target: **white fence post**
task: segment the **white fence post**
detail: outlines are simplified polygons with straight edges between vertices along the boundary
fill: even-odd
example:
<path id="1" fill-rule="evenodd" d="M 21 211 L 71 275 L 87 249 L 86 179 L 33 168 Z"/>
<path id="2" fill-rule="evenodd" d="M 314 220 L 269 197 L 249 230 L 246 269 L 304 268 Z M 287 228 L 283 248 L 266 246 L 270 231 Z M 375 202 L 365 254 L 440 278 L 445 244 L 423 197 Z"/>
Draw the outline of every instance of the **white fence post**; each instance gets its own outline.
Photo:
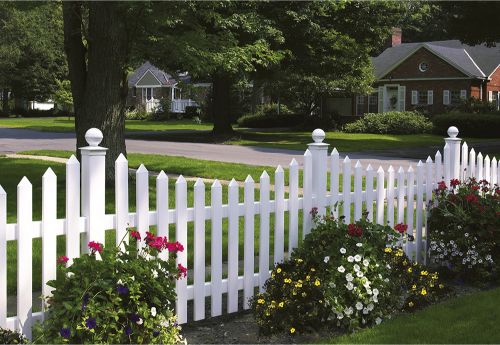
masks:
<path id="1" fill-rule="evenodd" d="M 467 179 L 468 175 L 468 160 L 469 158 L 468 145 L 465 141 L 462 145 L 461 162 L 461 180 L 464 181 Z"/>
<path id="2" fill-rule="evenodd" d="M 169 207 L 168 202 L 169 204 L 169 178 L 162 169 L 156 179 L 156 202 L 157 224 L 157 235 L 169 239 L 169 218 L 168 213 Z M 163 260 L 168 260 L 168 252 L 164 251 L 158 255 Z M 127 207 L 127 217 L 128 215 L 128 205 Z"/>
<path id="3" fill-rule="evenodd" d="M 115 241 L 118 246 L 123 239 L 124 243 L 128 243 L 128 236 L 126 236 L 128 224 L 129 200 L 128 170 L 128 162 L 126 157 L 121 153 L 115 162 L 115 198 L 116 226 Z M 122 243 L 122 251 L 125 247 Z"/>
<path id="4" fill-rule="evenodd" d="M 243 309 L 249 309 L 250 305 L 249 300 L 253 297 L 254 291 L 254 272 L 255 268 L 254 265 L 254 233 L 255 231 L 254 227 L 255 223 L 254 221 L 255 215 L 254 194 L 255 184 L 253 178 L 248 174 L 244 184 L 244 202 L 245 214 L 244 219 L 245 223 L 244 228 L 244 292 Z M 275 243 L 276 241 L 276 236 L 277 230 L 275 234 Z"/>
<path id="5" fill-rule="evenodd" d="M 66 219 L 65 223 L 66 245 L 66 256 L 69 258 L 68 265 L 72 263 L 73 259 L 80 256 L 80 230 L 79 226 L 80 210 L 80 190 L 81 186 L 80 173 L 80 163 L 73 154 L 66 164 Z"/>
<path id="6" fill-rule="evenodd" d="M 222 245 L 223 241 L 222 222 L 222 186 L 216 178 L 211 187 L 211 229 L 212 233 L 211 238 L 211 317 L 222 315 Z"/>
<path id="7" fill-rule="evenodd" d="M 284 257 L 284 172 L 281 166 L 279 164 L 275 172 L 275 215 L 274 226 L 275 224 L 274 233 L 274 253 L 273 251 L 274 264 L 277 264 L 283 261 Z"/>
<path id="8" fill-rule="evenodd" d="M 270 178 L 265 170 L 260 177 L 260 222 L 259 245 L 259 292 L 264 292 L 264 285 L 269 275 L 269 237 L 270 231 L 269 227 L 270 213 L 269 195 L 270 185 Z M 296 177 L 298 180 L 298 175 Z"/>
<path id="9" fill-rule="evenodd" d="M 239 186 L 233 177 L 228 186 L 228 279 L 227 312 L 230 313 L 238 311 L 238 279 L 239 257 L 238 249 L 239 243 L 239 215 L 238 211 L 239 193 Z"/>
<path id="10" fill-rule="evenodd" d="M 334 148 L 331 154 L 330 184 L 331 198 L 330 210 L 336 219 L 338 218 L 339 186 L 339 154 L 336 148 Z"/>
<path id="11" fill-rule="evenodd" d="M 7 194 L 0 184 L 0 327 L 5 328 L 7 327 L 6 323 L 7 311 L 7 243 L 6 239 L 7 219 Z"/>
<path id="12" fill-rule="evenodd" d="M 325 206 L 326 189 L 327 175 L 327 160 L 329 144 L 323 143 L 325 136 L 325 132 L 320 129 L 315 129 L 312 134 L 313 143 L 308 144 L 308 148 L 312 156 L 312 183 L 313 207 L 318 207 L 318 215 L 325 215 L 326 211 Z M 311 210 L 304 210 L 309 212 Z"/>
<path id="13" fill-rule="evenodd" d="M 304 154 L 303 169 L 303 229 L 302 234 L 303 238 L 309 233 L 312 227 L 312 218 L 310 212 L 312 208 L 312 158 L 310 150 L 306 150 Z"/>
<path id="14" fill-rule="evenodd" d="M 481 152 L 479 152 L 477 156 L 477 180 L 479 181 L 483 179 L 484 173 L 484 167 L 483 156 Z"/>
<path id="15" fill-rule="evenodd" d="M 45 297 L 50 297 L 53 289 L 45 283 L 56 278 L 57 244 L 57 239 L 55 230 L 55 226 L 57 218 L 57 177 L 51 168 L 48 168 L 42 178 L 42 295 Z M 42 310 L 45 311 L 45 303 L 43 303 Z"/>
<path id="16" fill-rule="evenodd" d="M 343 208 L 344 224 L 350 224 L 351 208 L 351 162 L 348 156 L 345 156 L 343 163 L 343 187 L 342 191 L 343 197 Z"/>
<path id="17" fill-rule="evenodd" d="M 491 179 L 490 183 L 492 188 L 498 181 L 498 177 L 497 175 L 498 173 L 497 160 L 494 156 L 491 162 Z"/>
<path id="18" fill-rule="evenodd" d="M 354 197 L 355 198 L 354 205 L 354 220 L 357 221 L 361 219 L 362 215 L 362 200 L 363 202 L 362 195 L 362 166 L 359 160 L 358 160 L 355 166 L 355 176 Z"/>
<path id="19" fill-rule="evenodd" d="M 105 159 L 107 148 L 98 146 L 102 140 L 103 136 L 102 132 L 96 128 L 91 128 L 85 133 L 85 138 L 89 146 L 80 148 L 82 159 L 82 212 L 84 217 L 86 217 L 86 237 L 82 244 L 82 251 L 88 252 L 87 241 L 95 241 L 104 244 L 105 235 L 103 226 L 104 222 L 103 220 L 105 213 Z"/>
<path id="20" fill-rule="evenodd" d="M 291 162 L 289 166 L 289 228 L 289 255 L 298 245 L 298 189 L 299 171 L 299 167 L 297 162 L 294 157 Z M 261 186 L 262 189 L 262 183 Z"/>
<path id="21" fill-rule="evenodd" d="M 176 264 L 180 264 L 188 269 L 187 260 L 188 243 L 187 241 L 188 237 L 187 232 L 187 183 L 184 177 L 180 175 L 175 184 L 175 196 L 176 218 L 175 235 L 176 241 L 180 242 L 185 247 L 183 251 L 177 253 Z M 176 289 L 177 297 L 176 310 L 178 318 L 178 322 L 182 324 L 187 322 L 187 282 L 188 276 L 176 281 Z"/>
<path id="22" fill-rule="evenodd" d="M 450 166 L 449 175 L 449 179 L 460 179 L 460 168 L 461 164 L 460 159 L 461 143 L 461 139 L 456 137 L 459 132 L 457 128 L 453 126 L 448 128 L 447 133 L 449 137 L 444 139 L 446 143 L 449 147 L 449 155 L 450 157 L 449 162 Z M 449 185 L 450 181 L 448 180 L 444 182 Z"/>
<path id="23" fill-rule="evenodd" d="M 136 218 L 135 223 L 137 231 L 138 231 L 143 239 L 146 237 L 146 232 L 148 232 L 150 224 L 149 219 L 149 172 L 142 163 L 136 171 Z M 143 245 L 146 244 L 143 242 L 139 242 Z"/>
<path id="24" fill-rule="evenodd" d="M 201 178 L 198 178 L 194 186 L 194 264 L 193 271 L 194 281 L 193 285 L 194 295 L 194 320 L 197 321 L 205 318 L 205 186 Z"/>
<path id="25" fill-rule="evenodd" d="M 368 214 L 368 220 L 372 223 L 374 219 L 373 212 L 374 190 L 373 184 L 374 178 L 374 171 L 371 165 L 369 164 L 366 170 L 366 211 Z"/>

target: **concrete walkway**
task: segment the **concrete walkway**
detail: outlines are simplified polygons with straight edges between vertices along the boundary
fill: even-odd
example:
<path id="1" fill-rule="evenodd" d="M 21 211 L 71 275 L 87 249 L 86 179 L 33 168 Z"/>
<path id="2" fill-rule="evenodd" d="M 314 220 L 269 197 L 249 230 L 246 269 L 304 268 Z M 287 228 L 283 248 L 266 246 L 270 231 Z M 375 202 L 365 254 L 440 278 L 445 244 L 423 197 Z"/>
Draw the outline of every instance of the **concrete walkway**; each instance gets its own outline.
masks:
<path id="1" fill-rule="evenodd" d="M 302 166 L 304 151 L 299 151 L 249 146 L 195 143 L 188 143 L 127 139 L 126 143 L 128 152 L 177 156 L 181 156 L 198 159 L 249 164 L 254 165 L 276 166 L 278 165 L 287 166 L 294 157 Z M 74 150 L 76 143 L 74 133 L 64 133 L 42 132 L 26 129 L 0 128 L 0 153 L 4 154 L 30 150 Z M 411 165 L 415 166 L 419 159 L 414 158 L 397 157 L 376 152 L 351 152 L 347 153 L 341 152 L 340 156 L 342 160 L 347 154 L 354 164 L 358 159 L 366 168 L 370 163 L 375 170 L 381 165 L 385 170 L 391 165 L 397 169 L 401 166 L 406 169 Z M 428 155 L 422 155 L 420 159 L 425 160 Z"/>

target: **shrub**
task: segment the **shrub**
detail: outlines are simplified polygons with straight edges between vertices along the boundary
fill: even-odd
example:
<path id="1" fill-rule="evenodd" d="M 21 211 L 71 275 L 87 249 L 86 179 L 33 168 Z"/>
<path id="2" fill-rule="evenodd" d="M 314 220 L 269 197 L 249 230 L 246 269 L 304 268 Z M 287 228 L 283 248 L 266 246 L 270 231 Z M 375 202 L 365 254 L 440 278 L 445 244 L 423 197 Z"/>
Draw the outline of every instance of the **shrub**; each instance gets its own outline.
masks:
<path id="1" fill-rule="evenodd" d="M 435 133 L 443 135 L 451 125 L 459 128 L 461 136 L 474 137 L 489 137 L 494 138 L 498 137 L 498 129 L 500 126 L 500 115 L 494 114 L 477 114 L 455 113 L 447 113 L 434 116 L 432 119 Z"/>
<path id="2" fill-rule="evenodd" d="M 457 180 L 450 180 L 451 189 L 448 189 L 444 181 L 440 182 L 435 192 L 436 198 L 428 219 L 430 240 L 430 253 L 432 262 L 445 266 L 460 278 L 472 282 L 480 282 L 493 277 L 498 270 L 497 263 L 500 259 L 500 190 L 498 185 L 492 186 L 484 180 L 478 182 L 474 179 L 469 179 L 466 183 L 461 183 Z"/>
<path id="3" fill-rule="evenodd" d="M 126 111 L 125 118 L 128 120 L 146 120 L 149 116 L 149 115 L 146 111 L 145 106 L 141 104 L 139 104 L 133 109 Z"/>
<path id="4" fill-rule="evenodd" d="M 401 249 L 395 247 L 396 243 L 402 236 L 389 227 L 371 223 L 364 219 L 352 224 L 347 225 L 330 217 L 315 217 L 316 227 L 306 237 L 303 244 L 293 252 L 290 259 L 277 265 L 265 285 L 265 292 L 256 295 L 252 302 L 253 311 L 261 331 L 266 334 L 284 331 L 292 333 L 306 331 L 318 328 L 326 324 L 343 329 L 351 330 L 381 322 L 396 310 L 405 309 L 410 304 L 412 308 L 424 305 L 436 297 L 437 283 L 437 273 L 431 273 L 432 287 L 425 278 L 429 272 L 421 270 L 420 266 L 411 264 Z M 420 298 L 415 298 L 417 285 Z M 408 291 L 415 285 L 415 292 Z M 413 270 L 418 270 L 417 275 L 413 275 Z M 405 227 L 400 223 L 398 229 Z"/>
<path id="5" fill-rule="evenodd" d="M 181 341 L 174 311 L 175 297 L 175 280 L 185 276 L 186 270 L 183 266 L 175 267 L 176 252 L 184 250 L 180 243 L 169 243 L 166 238 L 156 237 L 149 232 L 142 242 L 139 233 L 134 231 L 130 233 L 133 239 L 131 244 L 122 243 L 124 250 L 118 248 L 103 248 L 101 244 L 94 242 L 89 243 L 90 253 L 74 260 L 70 267 L 65 267 L 67 257 L 61 257 L 57 260 L 61 265 L 57 280 L 47 283 L 55 289 L 52 297 L 48 299 L 48 317 L 41 327 L 39 341 L 51 343 L 175 343 Z M 169 251 L 170 258 L 166 261 L 159 258 L 160 253 Z"/>
<path id="6" fill-rule="evenodd" d="M 354 122 L 345 125 L 344 131 L 350 133 L 364 133 L 387 134 L 415 134 L 428 133 L 432 131 L 432 123 L 423 115 L 417 112 L 387 112 L 383 113 L 369 113 Z"/>
<path id="7" fill-rule="evenodd" d="M 489 114 L 494 113 L 496 110 L 497 112 L 496 105 L 492 102 L 478 99 L 474 97 L 471 97 L 465 100 L 461 100 L 460 104 L 456 106 L 450 108 L 450 110 L 467 113 L 485 114 Z"/>
<path id="8" fill-rule="evenodd" d="M 201 114 L 201 108 L 198 106 L 186 106 L 185 109 L 185 116 L 188 118 L 192 118 Z"/>
<path id="9" fill-rule="evenodd" d="M 20 333 L 16 331 L 12 331 L 7 329 L 0 328 L 0 344 L 27 344 L 28 340 Z"/>
<path id="10" fill-rule="evenodd" d="M 15 108 L 12 112 L 12 114 L 19 115 L 23 117 L 52 117 L 56 115 L 56 110 L 54 109 L 45 110 L 33 109 L 26 110 L 26 109 L 19 108 Z"/>
<path id="11" fill-rule="evenodd" d="M 292 127 L 300 124 L 303 120 L 303 116 L 298 114 L 278 115 L 274 116 L 256 115 L 246 115 L 242 117 L 238 120 L 238 126 L 242 127 L 257 128 L 265 128 L 288 127 Z"/>

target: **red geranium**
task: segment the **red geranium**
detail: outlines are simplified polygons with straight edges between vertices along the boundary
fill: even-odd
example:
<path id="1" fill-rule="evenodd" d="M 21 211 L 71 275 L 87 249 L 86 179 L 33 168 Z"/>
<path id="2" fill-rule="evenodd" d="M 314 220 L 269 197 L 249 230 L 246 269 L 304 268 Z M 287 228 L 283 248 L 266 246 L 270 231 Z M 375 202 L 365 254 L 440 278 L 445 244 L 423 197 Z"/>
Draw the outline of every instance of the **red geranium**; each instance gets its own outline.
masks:
<path id="1" fill-rule="evenodd" d="M 471 193 L 472 194 L 469 194 L 465 196 L 465 200 L 470 203 L 478 203 L 478 197 L 475 195 Z"/>
<path id="2" fill-rule="evenodd" d="M 317 207 L 313 207 L 310 212 L 310 213 L 314 218 L 318 213 L 318 209 Z"/>
<path id="3" fill-rule="evenodd" d="M 402 234 L 406 232 L 408 228 L 408 225 L 401 223 L 400 224 L 396 224 L 394 228 L 397 231 Z"/>
<path id="4" fill-rule="evenodd" d="M 455 187 L 459 185 L 460 183 L 461 182 L 457 179 L 453 179 L 450 181 L 450 185 L 453 187 Z"/>
<path id="5" fill-rule="evenodd" d="M 59 256 L 57 260 L 57 263 L 60 264 L 65 265 L 69 260 L 70 259 L 66 256 Z"/>
<path id="6" fill-rule="evenodd" d="M 130 235 L 137 240 L 141 241 L 139 240 L 141 240 L 141 236 L 139 232 L 135 231 L 131 231 Z"/>
<path id="7" fill-rule="evenodd" d="M 438 183 L 438 190 L 446 190 L 447 188 L 446 183 L 443 181 L 442 181 Z"/>
<path id="8" fill-rule="evenodd" d="M 178 266 L 179 273 L 178 271 L 178 277 L 183 277 L 181 276 L 186 277 L 187 275 L 187 268 L 183 266 L 183 265 L 179 263 Z"/>
<path id="9" fill-rule="evenodd" d="M 154 239 L 150 240 L 148 243 L 149 246 L 153 248 L 155 248 L 159 251 L 160 251 L 164 248 L 166 240 L 166 237 L 165 239 L 161 237 L 154 237 Z"/>
<path id="10" fill-rule="evenodd" d="M 93 241 L 92 241 L 88 243 L 88 247 L 90 248 L 92 253 L 99 252 L 100 254 L 103 250 L 103 245 L 100 243 Z"/>
<path id="11" fill-rule="evenodd" d="M 357 237 L 361 237 L 363 232 L 361 227 L 355 224 L 349 224 L 348 227 L 348 233 L 350 236 Z"/>

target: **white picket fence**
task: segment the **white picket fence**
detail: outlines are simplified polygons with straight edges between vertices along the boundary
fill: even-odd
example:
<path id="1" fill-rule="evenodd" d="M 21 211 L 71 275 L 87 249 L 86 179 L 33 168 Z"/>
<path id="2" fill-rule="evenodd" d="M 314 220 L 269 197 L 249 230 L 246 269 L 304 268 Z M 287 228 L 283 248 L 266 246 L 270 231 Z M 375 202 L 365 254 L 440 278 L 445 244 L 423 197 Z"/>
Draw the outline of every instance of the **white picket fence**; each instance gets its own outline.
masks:
<path id="1" fill-rule="evenodd" d="M 136 172 L 136 212 L 129 211 L 129 172 L 127 159 L 121 154 L 115 164 L 115 214 L 105 214 L 105 162 L 106 148 L 99 147 L 103 134 L 97 129 L 88 130 L 86 137 L 89 146 L 81 148 L 82 164 L 73 156 L 66 162 L 66 219 L 57 219 L 57 175 L 49 168 L 42 178 L 42 221 L 32 221 L 32 185 L 25 176 L 17 186 L 17 223 L 7 224 L 7 195 L 0 185 L 0 327 L 20 330 L 30 338 L 33 321 L 43 319 L 43 312 L 32 313 L 32 238 L 42 238 L 42 295 L 50 296 L 50 288 L 44 283 L 56 277 L 56 235 L 66 235 L 66 254 L 70 260 L 79 256 L 86 248 L 87 240 L 104 243 L 105 229 L 116 229 L 116 243 L 120 241 L 129 227 L 136 227 L 143 237 L 150 226 L 157 225 L 158 235 L 169 237 L 169 225 L 175 225 L 175 238 L 187 248 L 177 258 L 178 263 L 187 266 L 187 253 L 193 253 L 192 286 L 185 278 L 176 283 L 177 298 L 176 309 L 180 324 L 188 321 L 188 301 L 193 300 L 193 320 L 205 319 L 205 298 L 210 296 L 210 317 L 223 314 L 223 294 L 227 296 L 226 313 L 238 312 L 239 292 L 243 289 L 244 309 L 250 308 L 246 302 L 253 294 L 256 287 L 261 291 L 273 265 L 287 257 L 284 241 L 288 241 L 288 253 L 298 246 L 300 230 L 303 238 L 313 226 L 310 214 L 311 208 L 316 207 L 321 215 L 331 211 L 339 217 L 339 208 L 347 223 L 361 218 L 363 211 L 367 211 L 369 219 L 380 224 L 406 223 L 416 241 L 404 243 L 405 251 L 417 261 L 424 262 L 426 257 L 425 209 L 439 180 L 464 179 L 471 176 L 497 183 L 500 179 L 500 168 L 496 159 L 477 154 L 457 137 L 458 129 L 450 127 L 443 154 L 437 151 L 434 162 L 430 157 L 407 170 L 390 168 L 385 171 L 380 167 L 375 171 L 369 164 L 365 169 L 358 160 L 354 167 L 354 190 L 351 190 L 352 163 L 347 156 L 341 161 L 335 148 L 328 157 L 328 144 L 322 143 L 325 136 L 323 130 L 314 130 L 313 135 L 314 143 L 309 144 L 304 156 L 302 193 L 299 193 L 299 165 L 294 158 L 289 165 L 288 199 L 285 198 L 285 172 L 279 165 L 274 173 L 274 200 L 270 200 L 270 176 L 264 171 L 260 177 L 259 201 L 254 200 L 255 181 L 249 175 L 244 183 L 244 203 L 239 202 L 239 184 L 234 179 L 229 183 L 227 204 L 222 199 L 222 185 L 216 180 L 211 186 L 211 204 L 205 206 L 205 185 L 199 178 L 194 186 L 194 207 L 188 207 L 187 181 L 181 175 L 175 182 L 175 209 L 169 209 L 169 177 L 162 171 L 156 178 L 156 203 L 154 212 L 149 209 L 149 172 L 142 164 Z M 7 241 L 17 241 L 17 316 L 7 317 Z M 205 221 L 211 221 L 211 262 L 205 262 Z M 228 259 L 223 261 L 223 218 L 228 220 Z M 238 254 L 240 216 L 244 218 L 243 255 Z M 255 216 L 260 217 L 258 248 L 258 257 L 254 250 Z M 194 222 L 194 249 L 188 248 L 188 222 Z M 270 262 L 270 231 L 274 232 L 273 262 Z M 288 238 L 285 240 L 285 217 L 288 217 Z M 223 264 L 227 264 L 227 278 L 223 278 Z M 330 179 L 330 191 L 326 191 L 328 174 Z M 342 192 L 339 183 L 339 175 L 343 175 Z M 210 271 L 210 280 L 206 281 L 207 266 Z M 80 244 L 80 234 L 85 234 L 85 241 Z M 275 222 L 269 222 L 272 213 Z M 302 224 L 298 223 L 302 211 Z"/>

